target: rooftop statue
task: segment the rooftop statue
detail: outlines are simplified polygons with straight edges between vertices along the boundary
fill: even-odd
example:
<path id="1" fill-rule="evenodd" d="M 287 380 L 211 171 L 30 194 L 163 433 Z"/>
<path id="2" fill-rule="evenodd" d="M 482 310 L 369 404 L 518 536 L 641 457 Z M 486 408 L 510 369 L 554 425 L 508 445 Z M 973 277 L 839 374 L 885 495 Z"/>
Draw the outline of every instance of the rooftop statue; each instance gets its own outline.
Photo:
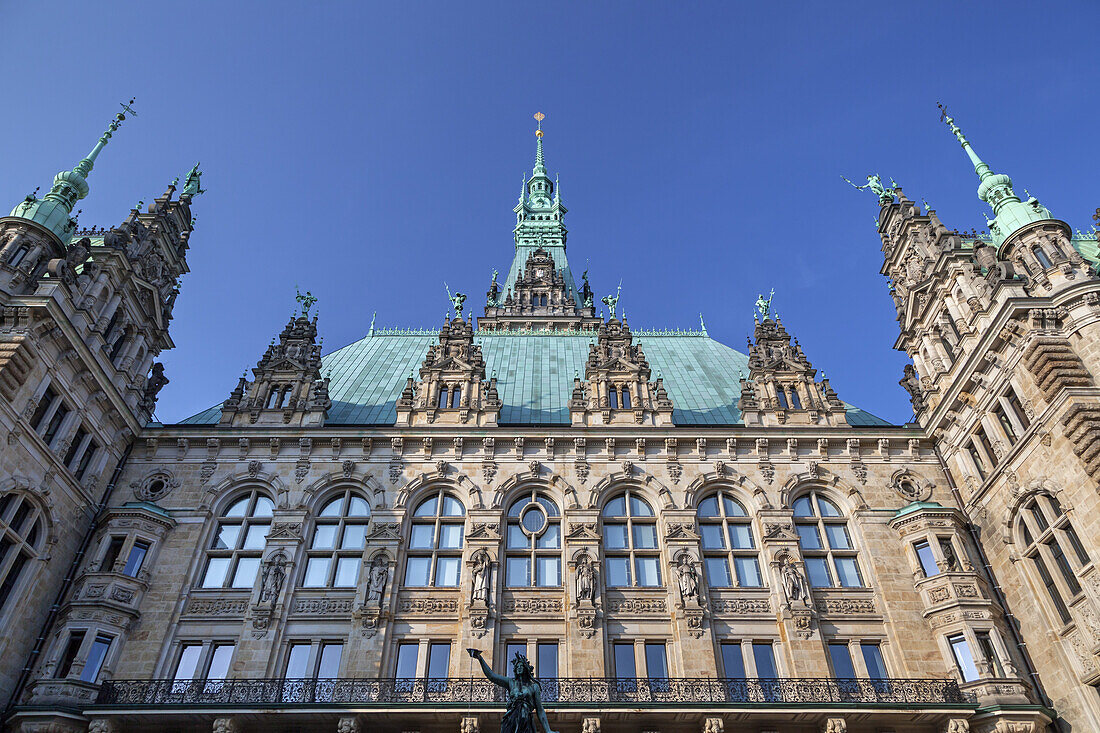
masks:
<path id="1" fill-rule="evenodd" d="M 445 287 L 447 291 L 448 298 L 453 306 L 457 318 L 461 318 L 462 316 L 463 305 L 467 297 L 466 295 L 456 291 L 454 295 L 452 296 L 449 290 L 449 286 L 445 283 Z"/>
<path id="2" fill-rule="evenodd" d="M 609 319 L 614 319 L 616 315 L 616 307 L 620 297 L 621 291 L 621 280 L 615 296 L 608 295 L 603 298 L 602 301 L 608 308 L 609 312 Z"/>
<path id="3" fill-rule="evenodd" d="M 878 175 L 872 174 L 868 174 L 867 179 L 867 183 L 861 186 L 855 184 L 844 176 L 840 176 L 848 183 L 858 190 L 869 189 L 878 196 L 881 204 L 885 204 L 890 203 L 893 199 L 893 189 L 897 186 L 891 180 L 892 185 L 890 190 L 887 189 Z"/>
<path id="4" fill-rule="evenodd" d="M 199 169 L 199 163 L 196 163 L 194 167 L 187 174 L 181 195 L 195 196 L 207 192 L 200 185 L 200 178 L 202 173 Z"/>
<path id="5" fill-rule="evenodd" d="M 550 728 L 541 700 L 541 686 L 534 676 L 533 669 L 525 656 L 517 653 L 512 662 L 514 676 L 510 678 L 494 673 L 484 659 L 480 650 L 472 648 L 467 648 L 469 655 L 478 661 L 486 678 L 507 691 L 507 710 L 502 720 L 500 731 L 504 733 L 536 733 L 535 717 L 537 717 L 544 733 L 556 733 Z"/>
<path id="6" fill-rule="evenodd" d="M 771 290 L 767 299 L 766 300 L 762 294 L 759 294 L 755 306 L 760 315 L 762 322 L 770 319 L 771 304 L 774 297 L 774 288 Z"/>
<path id="7" fill-rule="evenodd" d="M 593 307 L 593 302 L 594 296 L 588 280 L 588 270 L 586 269 L 582 275 L 582 281 L 583 285 L 581 291 L 582 307 Z"/>

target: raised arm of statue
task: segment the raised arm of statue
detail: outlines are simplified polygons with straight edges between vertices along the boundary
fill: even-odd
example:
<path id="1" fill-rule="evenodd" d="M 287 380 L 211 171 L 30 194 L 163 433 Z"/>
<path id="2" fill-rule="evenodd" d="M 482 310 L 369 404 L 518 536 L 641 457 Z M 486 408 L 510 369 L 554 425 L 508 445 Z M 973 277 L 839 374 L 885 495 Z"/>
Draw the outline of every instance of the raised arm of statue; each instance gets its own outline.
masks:
<path id="1" fill-rule="evenodd" d="M 496 674 L 484 660 L 481 651 L 473 648 L 467 648 L 468 654 L 479 662 L 483 673 L 485 677 L 495 684 L 504 688 L 510 689 L 510 680 L 506 677 Z"/>

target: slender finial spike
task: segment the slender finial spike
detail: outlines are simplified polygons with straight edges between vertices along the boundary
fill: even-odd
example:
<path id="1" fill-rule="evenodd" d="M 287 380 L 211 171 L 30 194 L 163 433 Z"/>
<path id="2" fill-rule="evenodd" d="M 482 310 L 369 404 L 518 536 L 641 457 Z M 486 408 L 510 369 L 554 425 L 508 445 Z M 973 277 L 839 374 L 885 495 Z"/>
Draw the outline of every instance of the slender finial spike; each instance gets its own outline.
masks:
<path id="1" fill-rule="evenodd" d="M 946 107 L 941 103 L 936 103 L 941 112 L 941 119 L 949 128 L 958 140 L 966 153 L 975 167 L 975 171 L 982 181 L 993 173 L 989 166 L 979 157 L 954 120 L 947 112 Z"/>
<path id="2" fill-rule="evenodd" d="M 536 175 L 540 172 L 545 175 L 545 168 L 542 139 L 544 134 L 541 128 L 541 123 L 545 116 L 542 112 L 536 112 L 534 118 L 537 122 L 537 128 L 536 133 L 537 141 L 536 154 L 535 171 Z"/>

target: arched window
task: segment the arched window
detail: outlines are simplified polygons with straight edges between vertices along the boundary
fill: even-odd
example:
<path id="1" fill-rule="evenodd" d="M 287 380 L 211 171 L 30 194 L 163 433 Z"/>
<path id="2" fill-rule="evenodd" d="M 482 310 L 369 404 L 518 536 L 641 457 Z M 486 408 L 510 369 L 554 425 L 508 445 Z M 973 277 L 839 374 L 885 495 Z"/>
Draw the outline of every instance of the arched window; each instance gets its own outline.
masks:
<path id="1" fill-rule="evenodd" d="M 1040 265 L 1044 270 L 1052 267 L 1052 262 L 1040 245 L 1036 245 L 1032 250 L 1033 253 Z"/>
<path id="2" fill-rule="evenodd" d="M 699 505 L 698 514 L 706 572 L 709 585 L 714 588 L 731 587 L 761 587 L 763 582 L 759 567 L 751 522 L 743 506 L 723 490 L 705 499 Z"/>
<path id="3" fill-rule="evenodd" d="M 779 409 L 788 409 L 789 405 L 787 399 L 783 386 L 776 385 L 776 393 Z"/>
<path id="4" fill-rule="evenodd" d="M 9 493 L 0 498 L 0 612 L 3 611 L 21 577 L 27 570 L 28 561 L 37 558 L 44 532 L 44 521 L 37 506 L 24 495 L 13 493 Z"/>
<path id="5" fill-rule="evenodd" d="M 26 245 L 22 245 L 17 248 L 12 256 L 8 261 L 8 265 L 13 268 L 17 267 L 25 258 L 29 254 L 30 248 Z"/>
<path id="6" fill-rule="evenodd" d="M 409 539 L 409 550 L 406 566 L 404 586 L 458 587 L 459 583 L 462 550 L 464 539 L 465 510 L 459 500 L 439 489 L 436 493 L 420 503 L 414 512 Z"/>
<path id="7" fill-rule="evenodd" d="M 607 585 L 611 587 L 639 586 L 650 587 L 660 586 L 659 553 L 657 539 L 656 517 L 650 505 L 630 489 L 608 502 L 603 511 L 603 531 Z"/>
<path id="8" fill-rule="evenodd" d="M 562 585 L 561 572 L 561 530 L 559 509 L 554 502 L 533 490 L 512 503 L 507 514 L 506 569 L 506 586 L 511 587 L 525 587 L 530 586 L 557 587 Z"/>
<path id="9" fill-rule="evenodd" d="M 612 386 L 609 390 L 608 396 L 609 402 L 609 407 L 612 409 L 617 409 L 619 406 L 619 402 L 618 398 L 619 396 L 618 391 L 616 387 Z"/>
<path id="10" fill-rule="evenodd" d="M 318 514 L 308 551 L 302 585 L 306 587 L 356 587 L 370 513 L 368 502 L 357 491 L 345 490 L 326 502 Z"/>
<path id="11" fill-rule="evenodd" d="M 217 527 L 208 550 L 208 560 L 203 574 L 202 587 L 209 588 L 227 587 L 241 589 L 249 589 L 253 587 L 261 562 L 261 557 L 270 527 L 274 506 L 272 500 L 258 490 L 253 490 L 240 496 L 231 502 L 218 521 Z"/>
<path id="12" fill-rule="evenodd" d="M 462 391 L 460 386 L 457 385 L 452 388 L 451 408 L 459 408 L 461 401 L 461 395 Z"/>
<path id="13" fill-rule="evenodd" d="M 847 521 L 838 507 L 815 490 L 811 490 L 808 494 L 796 499 L 793 505 L 795 524 L 805 564 L 811 585 L 815 587 L 859 587 L 863 585 L 857 562 L 857 554 L 847 527 Z"/>
<path id="14" fill-rule="evenodd" d="M 790 392 L 791 404 L 793 409 L 802 409 L 802 407 L 797 387 L 795 386 L 790 386 Z"/>
<path id="15" fill-rule="evenodd" d="M 629 387 L 623 386 L 621 390 L 621 405 L 623 409 L 631 409 L 631 399 L 630 394 Z"/>
<path id="16" fill-rule="evenodd" d="M 437 406 L 441 409 L 447 408 L 449 403 L 448 400 L 448 391 L 447 387 L 443 386 L 439 390 L 438 402 Z"/>
<path id="17" fill-rule="evenodd" d="M 1092 561 L 1059 503 L 1053 496 L 1044 494 L 1032 498 L 1019 513 L 1017 521 L 1019 536 L 1025 548 L 1023 555 L 1029 558 L 1046 589 L 1057 612 L 1063 623 L 1067 623 L 1072 619 L 1067 609 L 1067 599 L 1072 601 L 1082 590 L 1075 572 Z M 1063 549 L 1066 544 L 1072 552 L 1067 553 Z"/>

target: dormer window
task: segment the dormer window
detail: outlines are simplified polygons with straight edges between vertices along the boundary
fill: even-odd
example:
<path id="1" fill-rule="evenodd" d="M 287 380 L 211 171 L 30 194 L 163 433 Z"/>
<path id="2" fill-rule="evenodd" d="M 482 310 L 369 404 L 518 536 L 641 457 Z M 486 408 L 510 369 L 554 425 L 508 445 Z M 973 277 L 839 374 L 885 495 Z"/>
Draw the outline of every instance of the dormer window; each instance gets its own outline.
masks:
<path id="1" fill-rule="evenodd" d="M 797 387 L 792 386 L 790 389 L 790 393 L 791 403 L 793 409 L 802 409 Z"/>
<path id="2" fill-rule="evenodd" d="M 453 386 L 451 394 L 451 408 L 459 408 L 461 401 L 461 391 L 462 391 L 460 386 Z"/>
<path id="3" fill-rule="evenodd" d="M 445 386 L 440 388 L 437 405 L 439 409 L 443 409 L 448 407 L 448 390 Z"/>
<path id="4" fill-rule="evenodd" d="M 776 392 L 777 400 L 778 404 L 781 409 L 789 409 L 789 405 L 785 393 L 784 388 L 780 386 L 776 386 Z"/>
<path id="5" fill-rule="evenodd" d="M 266 406 L 267 409 L 278 409 L 282 408 L 287 397 L 291 391 L 291 387 L 282 385 L 273 385 L 270 389 Z"/>

